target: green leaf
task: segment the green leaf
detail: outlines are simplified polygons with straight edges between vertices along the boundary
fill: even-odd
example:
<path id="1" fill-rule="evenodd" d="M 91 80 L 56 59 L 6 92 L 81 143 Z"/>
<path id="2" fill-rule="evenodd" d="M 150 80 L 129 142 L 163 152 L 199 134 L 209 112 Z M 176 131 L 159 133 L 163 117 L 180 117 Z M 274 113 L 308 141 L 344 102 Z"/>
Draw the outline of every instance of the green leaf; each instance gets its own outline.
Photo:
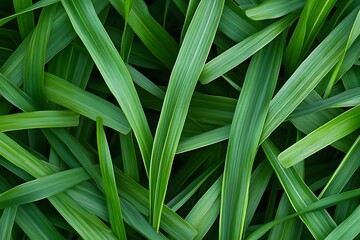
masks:
<path id="1" fill-rule="evenodd" d="M 287 221 L 304 214 L 323 209 L 333 206 L 349 199 L 355 198 L 359 196 L 360 194 L 360 190 L 356 188 L 356 190 L 349 191 L 347 192 L 341 193 L 337 195 L 326 197 L 316 202 L 311 204 L 302 210 L 290 215 L 274 220 L 265 224 L 258 229 L 250 235 L 247 239 L 258 239 L 260 238 L 268 231 L 273 227 L 280 223 Z"/>
<path id="2" fill-rule="evenodd" d="M 200 199 L 189 213 L 185 219 L 198 231 L 198 235 L 193 239 L 202 239 L 218 217 L 220 209 L 220 194 L 221 190 L 222 176 L 216 180 L 216 181 Z"/>
<path id="3" fill-rule="evenodd" d="M 120 134 L 120 140 L 122 159 L 124 169 L 124 173 L 137 182 L 140 182 L 139 174 L 139 170 L 138 166 L 136 153 L 135 150 L 135 146 L 133 141 L 132 132 L 131 132 L 126 135 Z"/>
<path id="4" fill-rule="evenodd" d="M 259 165 L 251 174 L 251 178 L 249 190 L 249 198 L 246 216 L 245 223 L 245 227 L 248 227 L 250 223 L 263 196 L 274 172 L 273 171 L 270 164 L 264 159 Z"/>
<path id="5" fill-rule="evenodd" d="M 222 127 L 203 133 L 193 136 L 195 137 L 190 137 L 180 142 L 176 151 L 176 154 L 178 154 L 193 150 L 210 145 L 226 140 L 228 138 L 230 130 L 230 125 L 225 125 L 227 126 Z"/>
<path id="6" fill-rule="evenodd" d="M 36 201 L 55 195 L 68 189 L 89 179 L 89 175 L 82 169 L 78 168 L 79 169 L 73 169 L 57 173 L 30 181 L 27 182 L 10 189 L 5 192 L 0 194 L 0 208 L 4 208 L 11 207 L 28 203 Z"/>
<path id="7" fill-rule="evenodd" d="M 135 84 L 137 84 L 137 85 L 145 90 L 158 98 L 163 100 L 165 96 L 165 92 L 150 80 L 135 68 L 130 65 L 127 65 L 127 67 L 132 78 Z"/>
<path id="8" fill-rule="evenodd" d="M 360 104 L 360 98 L 359 94 L 360 92 L 360 88 L 354 88 L 347 91 L 342 92 L 336 95 L 321 101 L 314 101 L 311 103 L 307 105 L 296 108 L 294 111 L 288 118 L 289 119 L 300 117 L 307 114 L 314 113 L 329 108 L 353 107 Z"/>
<path id="9" fill-rule="evenodd" d="M 277 159 L 279 152 L 275 146 L 270 140 L 266 140 L 262 145 L 262 147 L 279 180 L 285 191 L 292 205 L 297 212 L 301 211 L 309 205 L 319 200 L 317 198 L 300 177 L 293 168 L 286 169 L 281 166 Z M 323 239 L 337 226 L 326 210 L 319 211 L 305 214 L 300 216 L 301 220 L 305 223 L 308 229 L 311 233 L 315 239 Z"/>
<path id="10" fill-rule="evenodd" d="M 233 1 L 225 1 L 225 4 L 222 16 L 220 20 L 219 27 L 219 31 L 221 32 L 232 40 L 236 42 L 236 43 L 241 41 L 253 34 L 254 34 L 263 28 L 262 24 L 260 22 L 254 21 L 249 18 L 245 15 L 245 11 L 237 6 Z"/>
<path id="11" fill-rule="evenodd" d="M 169 83 L 156 132 L 151 158 L 149 182 L 150 200 L 150 221 L 155 229 L 159 229 L 162 210 L 173 160 L 189 106 L 190 100 L 213 41 L 220 18 L 224 4 L 223 0 L 208 2 L 203 0 L 199 5 L 187 31 L 174 67 L 170 77 Z M 197 57 L 193 58 L 192 53 L 197 52 Z M 197 31 L 200 27 L 203 31 Z"/>
<path id="12" fill-rule="evenodd" d="M 347 51 L 352 44 L 360 34 L 360 11 L 359 11 L 353 25 L 351 30 L 349 36 L 347 43 L 342 56 L 339 61 L 335 67 L 330 79 L 330 80 L 324 94 L 324 98 L 327 98 L 330 94 L 331 91 L 334 84 L 337 79 L 338 74 L 339 76 L 340 69 L 342 65 Z"/>
<path id="13" fill-rule="evenodd" d="M 200 2 L 200 0 L 190 0 L 187 7 L 184 24 L 183 25 L 181 33 L 181 42 L 183 41 L 185 34 L 187 31 L 191 21 L 198 6 Z"/>
<path id="14" fill-rule="evenodd" d="M 336 228 L 325 238 L 326 240 L 345 239 L 353 239 L 357 237 L 360 232 L 360 207 L 357 207 L 346 220 L 345 220 Z"/>
<path id="15" fill-rule="evenodd" d="M 297 10 L 301 8 L 305 5 L 305 1 L 303 0 L 266 0 L 268 1 L 264 1 L 260 4 L 255 7 L 246 10 L 246 15 L 252 19 L 257 20 L 261 20 L 272 19 L 280 17 Z"/>
<path id="16" fill-rule="evenodd" d="M 30 6 L 25 8 L 18 12 L 10 16 L 0 19 L 0 26 L 1 26 L 15 18 L 22 15 L 33 11 L 37 9 L 45 7 L 56 3 L 60 1 L 61 0 L 41 0 Z"/>
<path id="17" fill-rule="evenodd" d="M 11 238 L 11 234 L 18 207 L 16 206 L 12 206 L 14 207 L 10 207 L 3 209 L 3 210 L 0 221 L 0 238 L 4 240 L 10 240 Z"/>
<path id="18" fill-rule="evenodd" d="M 8 101 L 13 105 L 24 111 L 35 111 L 37 108 L 36 103 L 25 93 L 18 88 L 12 83 L 10 81 L 7 77 L 0 73 L 0 94 Z"/>
<path id="19" fill-rule="evenodd" d="M 17 20 L 19 28 L 19 31 L 21 35 L 22 39 L 26 39 L 25 38 L 35 27 L 34 14 L 31 12 L 17 16 Z M 31 6 L 32 4 L 32 0 L 13 0 L 13 2 L 14 8 L 16 12 L 19 12 L 24 9 Z"/>
<path id="20" fill-rule="evenodd" d="M 219 168 L 222 163 L 221 163 L 214 166 L 211 166 L 201 174 L 192 182 L 182 191 L 165 205 L 169 206 L 173 211 L 177 211 L 180 208 L 191 198 L 200 187 L 209 177 L 212 174 Z"/>
<path id="21" fill-rule="evenodd" d="M 331 69 L 338 61 L 346 44 L 348 34 L 351 29 L 353 21 L 358 10 L 354 9 L 328 36 L 308 57 L 297 69 L 280 89 L 274 97 L 271 102 L 263 133 L 262 132 L 261 142 L 267 138 L 286 118 L 304 99 L 315 87 L 321 80 Z"/>
<path id="22" fill-rule="evenodd" d="M 292 15 L 287 16 L 258 32 L 250 36 L 216 57 L 206 64 L 201 74 L 200 79 L 200 83 L 206 84 L 214 80 L 227 72 L 243 62 L 254 54 L 261 49 L 287 28 L 295 19 L 296 15 L 292 14 Z"/>
<path id="23" fill-rule="evenodd" d="M 81 89 L 70 83 L 52 74 L 46 73 L 45 78 L 45 94 L 48 99 L 53 102 L 60 105 L 89 118 L 95 121 L 97 116 L 102 116 L 104 123 L 104 125 L 113 128 L 121 133 L 126 134 L 130 131 L 130 127 L 128 121 L 123 113 L 120 108 L 105 100 L 91 93 Z"/>
<path id="24" fill-rule="evenodd" d="M 125 21 L 124 30 L 122 35 L 121 40 L 120 54 L 125 61 L 126 62 L 127 62 L 130 55 L 132 44 L 134 37 L 134 31 L 133 33 L 132 29 L 128 28 L 128 24 L 129 14 L 131 10 L 134 0 L 125 0 Z"/>
<path id="25" fill-rule="evenodd" d="M 62 216 L 76 231 L 82 238 L 87 239 L 91 239 L 95 238 L 100 239 L 108 239 L 115 240 L 116 238 L 112 233 L 110 229 L 98 218 L 94 215 L 85 210 L 79 203 L 75 202 L 71 197 L 64 193 L 61 193 L 56 196 L 50 197 L 49 200 L 59 212 Z"/>
<path id="26" fill-rule="evenodd" d="M 341 192 L 342 190 L 359 167 L 358 159 L 360 154 L 360 138 L 359 136 L 339 165 L 336 170 L 333 174 L 328 182 L 319 195 L 319 199 L 327 196 L 335 195 Z"/>
<path id="27" fill-rule="evenodd" d="M 128 23 L 136 34 L 150 51 L 155 56 L 168 68 L 171 69 L 174 63 L 179 49 L 177 44 L 168 32 L 164 31 L 166 30 L 160 26 L 150 14 L 144 1 L 142 0 L 135 0 L 132 5 L 131 10 L 129 13 Z M 111 0 L 109 1 L 120 14 L 124 16 L 125 14 L 125 0 Z"/>
<path id="28" fill-rule="evenodd" d="M 284 35 L 283 35 L 254 55 L 247 71 L 244 84 L 238 100 L 230 130 L 229 140 L 226 157 L 221 196 L 220 231 L 220 239 L 239 239 L 243 236 L 245 225 L 246 212 L 248 203 L 250 179 L 251 175 L 253 162 L 257 151 L 260 138 L 268 107 L 275 88 L 280 68 L 284 43 Z M 232 226 L 238 226 L 236 229 Z M 241 175 L 237 174 L 242 171 Z"/>
<path id="29" fill-rule="evenodd" d="M 78 2 L 74 2 L 67 0 L 62 0 L 63 5 L 69 17 L 76 32 L 88 50 L 109 88 L 117 100 L 129 122 L 133 130 L 141 151 L 145 168 L 147 172 L 150 164 L 150 153 L 153 140 L 148 124 L 130 75 L 124 63 L 120 57 L 96 14 L 95 10 L 90 0 Z"/>
<path id="30" fill-rule="evenodd" d="M 279 160 L 283 166 L 288 167 L 292 166 L 308 157 L 318 151 L 340 139 L 354 131 L 359 127 L 360 121 L 359 119 L 360 115 L 360 105 L 349 110 L 330 121 L 317 129 L 284 151 L 278 156 Z"/>
<path id="31" fill-rule="evenodd" d="M 0 116 L 0 131 L 3 132 L 18 130 L 40 128 L 49 128 L 68 127 L 77 126 L 79 122 L 79 115 L 71 111 L 52 111 L 39 111 L 23 113 L 18 113 Z"/>
<path id="32" fill-rule="evenodd" d="M 32 239 L 65 239 L 56 229 L 49 220 L 40 210 L 35 204 L 28 204 L 21 206 L 19 206 L 17 211 L 15 221 L 25 233 L 29 237 Z"/>
<path id="33" fill-rule="evenodd" d="M 126 200 L 122 199 L 121 203 L 124 219 L 125 222 L 135 229 L 145 237 L 149 239 L 168 239 L 161 233 L 156 233 L 156 232 L 142 214 L 141 214 L 129 203 Z"/>
<path id="34" fill-rule="evenodd" d="M 358 80 L 358 77 L 360 73 L 359 68 L 359 66 L 354 65 L 343 77 L 342 81 L 346 90 L 349 90 L 355 88 L 360 87 Z"/>
<path id="35" fill-rule="evenodd" d="M 52 59 L 50 61 L 48 65 L 47 71 L 69 82 L 82 89 L 85 89 L 88 83 L 91 73 L 93 69 L 94 63 L 90 56 L 86 51 L 86 49 L 78 44 L 71 44 L 59 53 Z M 45 72 L 45 86 L 46 84 L 46 79 L 49 78 L 49 74 Z"/>
<path id="36" fill-rule="evenodd" d="M 115 167 L 115 173 L 118 186 L 122 187 L 118 189 L 121 196 L 129 202 L 131 202 L 136 209 L 146 216 L 150 215 L 149 214 L 148 205 L 149 207 L 149 192 L 143 187 L 117 169 Z M 164 204 L 163 211 L 160 226 L 160 228 L 176 239 L 184 239 L 182 240 L 192 239 L 196 236 L 197 232 L 188 222 L 183 219 L 168 207 Z"/>
<path id="37" fill-rule="evenodd" d="M 306 134 L 308 134 L 313 131 L 320 127 L 325 123 L 330 121 L 345 111 L 338 109 L 328 109 L 308 114 L 307 114 L 297 118 L 291 119 L 291 123 L 300 131 Z M 350 148 L 350 147 L 356 139 L 355 135 L 351 134 L 337 141 L 332 144 L 335 148 L 343 152 L 347 152 Z M 314 91 L 313 91 L 304 99 L 303 103 L 306 105 L 311 103 L 316 102 L 322 99 L 321 96 Z"/>
<path id="38" fill-rule="evenodd" d="M 301 60 L 303 60 L 306 55 L 310 49 L 312 44 L 316 37 L 320 29 L 324 23 L 328 15 L 336 2 L 336 0 L 321 0 L 319 1 L 307 1 L 300 16 L 299 20 L 291 38 L 284 57 L 288 72 L 295 70 Z"/>
<path id="39" fill-rule="evenodd" d="M 48 43 L 48 47 L 46 53 L 46 62 L 53 58 L 57 53 L 65 48 L 71 41 L 75 39 L 76 35 L 65 11 L 62 7 L 58 9 L 59 12 L 55 19 Z M 21 44 L 12 55 L 1 68 L 0 71 L 12 81 L 16 86 L 20 86 L 22 82 L 24 64 L 23 64 L 25 52 L 29 44 L 30 40 L 30 36 L 28 36 Z M 98 0 L 94 0 L 94 6 L 97 13 L 101 12 L 108 4 L 108 1 Z M 55 1 L 58 2 L 58 0 Z"/>
<path id="40" fill-rule="evenodd" d="M 37 25 L 31 37 L 29 45 L 25 55 L 24 64 L 24 91 L 33 99 L 40 104 L 40 107 L 43 107 L 45 102 L 44 91 L 44 71 L 46 51 L 47 46 L 56 11 L 57 7 L 57 4 L 43 8 Z"/>
<path id="41" fill-rule="evenodd" d="M 126 239 L 126 234 L 121 212 L 120 201 L 117 190 L 116 185 L 114 171 L 111 157 L 110 152 L 105 134 L 101 117 L 97 117 L 96 121 L 97 125 L 97 142 L 101 173 L 104 187 L 110 223 L 113 231 L 117 238 L 122 239 Z"/>
<path id="42" fill-rule="evenodd" d="M 103 239 L 116 239 L 104 223 L 94 215 L 86 211 L 76 202 L 65 193 L 64 192 L 48 198 L 49 200 L 58 211 L 77 232 L 85 239 L 90 239 L 94 238 Z M 53 172 L 53 167 L 35 157 L 10 138 L 3 133 L 0 133 L 0 149 L 1 155 L 13 164 L 24 170 L 37 178 L 52 174 Z"/>

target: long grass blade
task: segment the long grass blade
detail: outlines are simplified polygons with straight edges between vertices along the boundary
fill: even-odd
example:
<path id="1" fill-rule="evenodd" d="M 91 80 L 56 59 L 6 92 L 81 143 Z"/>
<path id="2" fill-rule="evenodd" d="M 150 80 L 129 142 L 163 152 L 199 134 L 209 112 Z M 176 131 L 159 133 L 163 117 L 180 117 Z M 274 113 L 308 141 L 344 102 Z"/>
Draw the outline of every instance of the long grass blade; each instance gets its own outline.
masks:
<path id="1" fill-rule="evenodd" d="M 41 128 L 49 128 L 68 127 L 77 126 L 79 122 L 79 115 L 71 111 L 61 110 L 59 111 L 40 111 L 23 113 L 7 114 L 9 115 L 0 116 L 0 131 L 3 132 L 18 130 L 30 129 Z"/>
<path id="2" fill-rule="evenodd" d="M 243 62 L 254 54 L 261 49 L 270 42 L 290 25 L 295 19 L 296 15 L 289 15 L 258 32 L 250 36 L 244 40 L 239 43 L 235 45 L 206 64 L 201 74 L 200 78 L 200 82 L 204 84 L 208 83 L 214 80 L 227 72 Z"/>
<path id="3" fill-rule="evenodd" d="M 307 96 L 338 61 L 344 48 L 355 17 L 357 13 L 358 9 L 354 9 L 328 36 L 307 58 L 296 70 L 277 93 L 271 101 L 269 111 L 262 136 L 261 141 L 265 140 Z"/>
<path id="4" fill-rule="evenodd" d="M 20 34 L 23 40 L 35 27 L 34 14 L 31 12 L 24 14 L 18 16 L 17 19 Z M 14 8 L 16 12 L 19 12 L 24 9 L 31 6 L 32 4 L 32 0 L 13 0 L 13 2 Z"/>
<path id="5" fill-rule="evenodd" d="M 303 160 L 314 153 L 349 134 L 354 131 L 359 127 L 360 122 L 359 118 L 360 114 L 360 105 L 349 110 L 330 121 L 308 135 L 284 151 L 278 156 L 279 160 L 283 166 L 288 167 L 292 166 L 297 163 Z"/>
<path id="6" fill-rule="evenodd" d="M 30 181 L 10 189 L 5 192 L 0 194 L 0 208 L 4 208 L 16 206 L 36 201 L 55 195 L 68 189 L 89 179 L 89 175 L 82 169 L 72 169 L 70 170 L 64 171 Z"/>
<path id="7" fill-rule="evenodd" d="M 47 6 L 54 4 L 60 1 L 61 0 L 41 0 L 22 10 L 10 16 L 0 19 L 0 26 L 1 26 L 17 17 L 22 15 Z"/>
<path id="8" fill-rule="evenodd" d="M 5 240 L 9 240 L 11 239 L 11 235 L 18 207 L 17 206 L 13 206 L 13 207 L 4 208 L 0 219 L 0 238 Z"/>
<path id="9" fill-rule="evenodd" d="M 345 239 L 353 239 L 360 234 L 360 207 L 357 207 L 347 219 L 345 220 L 336 228 L 325 238 L 326 240 Z"/>
<path id="10" fill-rule="evenodd" d="M 297 10 L 301 8 L 305 5 L 305 1 L 303 0 L 290 0 L 292 1 L 284 0 L 268 0 L 263 2 L 255 7 L 246 10 L 246 15 L 252 19 L 257 20 L 273 19 L 276 18 L 281 17 L 287 14 Z"/>
<path id="11" fill-rule="evenodd" d="M 265 153 L 277 176 L 295 210 L 298 212 L 302 210 L 314 202 L 318 201 L 317 197 L 314 194 L 303 181 L 293 168 L 286 169 L 281 166 L 276 157 L 279 153 L 278 149 L 276 147 L 270 140 L 266 140 L 262 145 Z M 330 216 L 326 210 L 319 211 L 305 214 L 300 217 L 307 227 L 315 239 L 324 239 L 336 226 L 335 222 Z"/>
<path id="12" fill-rule="evenodd" d="M 148 124 L 130 75 L 124 63 L 117 52 L 109 37 L 97 16 L 94 8 L 90 0 L 75 2 L 63 0 L 62 3 L 72 23 L 75 30 L 83 42 L 103 76 L 106 83 L 117 100 L 129 122 L 133 130 L 141 151 L 145 168 L 148 171 L 150 163 L 150 153 L 153 140 Z M 100 46 L 98 43 L 102 43 Z"/>
<path id="13" fill-rule="evenodd" d="M 199 232 L 195 239 L 202 239 L 218 217 L 220 209 L 220 200 L 221 194 L 220 196 L 221 189 L 222 177 L 219 177 L 216 181 L 208 190 L 197 203 L 194 207 L 189 213 L 186 218 L 187 221 L 194 226 L 194 228 Z"/>
<path id="14" fill-rule="evenodd" d="M 257 150 L 268 107 L 275 88 L 280 68 L 284 43 L 283 39 L 283 35 L 258 52 L 253 58 L 247 72 L 242 90 L 235 111 L 233 121 L 231 125 L 223 179 L 221 199 L 220 228 L 220 239 L 239 239 L 243 236 L 245 225 L 246 212 L 248 203 L 250 179 L 253 163 Z M 237 174 L 242 171 L 241 175 Z"/>
<path id="15" fill-rule="evenodd" d="M 138 182 L 140 182 L 139 171 L 136 154 L 134 142 L 133 141 L 132 132 L 131 132 L 126 135 L 120 134 L 120 138 L 121 150 L 123 165 L 124 169 L 124 173 L 128 175 L 129 177 Z"/>
<path id="16" fill-rule="evenodd" d="M 360 156 L 360 137 L 358 137 L 342 161 L 339 165 L 334 173 L 322 191 L 319 195 L 319 198 L 322 198 L 328 196 L 334 195 L 340 193 L 345 186 L 358 168 L 360 166 L 357 160 Z"/>
<path id="17" fill-rule="evenodd" d="M 155 56 L 168 68 L 171 69 L 174 63 L 179 49 L 178 45 L 174 39 L 161 27 L 151 15 L 144 1 L 142 0 L 134 0 L 131 10 L 129 13 L 128 23 L 136 34 L 150 51 Z M 109 1 L 120 14 L 124 16 L 125 14 L 125 0 L 111 0 Z"/>
<path id="18" fill-rule="evenodd" d="M 126 234 L 121 212 L 120 201 L 117 190 L 116 185 L 114 171 L 111 157 L 110 152 L 105 134 L 101 117 L 96 118 L 97 128 L 97 140 L 98 150 L 100 162 L 100 166 L 103 182 L 105 192 L 105 196 L 107 204 L 110 223 L 114 233 L 117 238 L 122 239 L 126 239 Z"/>
<path id="19" fill-rule="evenodd" d="M 15 220 L 16 223 L 29 238 L 34 239 L 49 239 L 47 238 L 56 239 L 65 239 L 56 229 L 49 220 L 41 211 L 36 205 L 31 203 L 32 204 L 28 204 L 18 207 L 18 208 Z"/>
<path id="20" fill-rule="evenodd" d="M 326 19 L 332 8 L 336 2 L 336 0 L 324 0 L 320 1 L 307 1 L 300 16 L 299 20 L 291 38 L 287 49 L 285 53 L 286 65 L 288 67 L 288 71 L 291 72 L 296 69 L 299 62 L 304 58 L 305 54 L 307 54 L 321 27 L 324 23 Z"/>
<path id="21" fill-rule="evenodd" d="M 60 105 L 89 118 L 96 122 L 96 116 L 101 116 L 103 119 L 104 125 L 113 128 L 121 133 L 126 134 L 130 131 L 130 126 L 125 116 L 120 108 L 109 102 L 89 92 L 85 91 L 66 81 L 52 74 L 46 73 L 45 78 L 45 94 L 48 99 L 53 102 Z"/>
<path id="22" fill-rule="evenodd" d="M 44 106 L 45 101 L 44 92 L 44 70 L 46 51 L 47 46 L 56 11 L 57 7 L 57 4 L 54 5 L 43 8 L 42 12 L 40 16 L 39 21 L 33 33 L 24 59 L 25 63 L 24 68 L 24 91 L 34 100 Z"/>
<path id="23" fill-rule="evenodd" d="M 170 77 L 168 89 L 165 98 L 155 136 L 154 144 L 151 159 L 149 183 L 150 199 L 150 221 L 155 229 L 159 230 L 161 215 L 172 164 L 175 153 L 179 140 L 189 106 L 190 100 L 214 38 L 218 25 L 224 4 L 224 0 L 219 0 L 211 2 L 202 1 L 199 5 L 189 27 L 183 42 L 176 62 Z M 197 58 L 192 57 L 193 52 L 197 52 Z M 199 28 L 204 29 L 204 31 L 198 32 Z"/>
<path id="24" fill-rule="evenodd" d="M 358 197 L 360 193 L 359 189 L 355 190 L 342 193 L 337 195 L 326 197 L 316 202 L 311 204 L 302 210 L 296 213 L 269 222 L 262 226 L 250 235 L 247 239 L 258 239 L 262 237 L 265 233 L 275 226 L 280 223 L 285 222 L 301 215 L 304 214 L 323 209 L 333 206 L 347 200 Z"/>

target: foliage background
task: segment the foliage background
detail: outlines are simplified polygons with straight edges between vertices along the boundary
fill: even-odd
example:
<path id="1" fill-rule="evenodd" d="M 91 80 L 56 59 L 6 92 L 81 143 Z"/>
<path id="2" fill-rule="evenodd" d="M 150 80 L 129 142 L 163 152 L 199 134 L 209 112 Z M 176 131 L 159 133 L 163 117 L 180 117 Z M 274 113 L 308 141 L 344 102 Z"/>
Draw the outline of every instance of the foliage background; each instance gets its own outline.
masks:
<path id="1" fill-rule="evenodd" d="M 360 113 L 360 1 L 356 0 L 263 0 L 159 0 L 155 1 L 133 0 L 2 0 L 0 7 L 0 239 L 282 239 L 356 239 L 360 231 L 359 185 L 360 145 L 359 135 Z"/>

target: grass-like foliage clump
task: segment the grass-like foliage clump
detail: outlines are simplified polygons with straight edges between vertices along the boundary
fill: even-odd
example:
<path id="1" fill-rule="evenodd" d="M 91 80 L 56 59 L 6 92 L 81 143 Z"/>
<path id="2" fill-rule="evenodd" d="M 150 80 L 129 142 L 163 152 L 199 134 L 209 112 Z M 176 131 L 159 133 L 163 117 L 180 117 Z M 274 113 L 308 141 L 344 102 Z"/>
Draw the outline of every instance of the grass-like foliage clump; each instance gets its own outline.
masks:
<path id="1" fill-rule="evenodd" d="M 348 240 L 358 238 L 360 233 L 360 131 L 360 0 L 354 0 L 134 0 L 0 0 L 0 240 L 34 239 L 87 239 L 91 240 L 126 239 L 216 239 L 227 240 L 250 239 L 339 239 Z"/>

